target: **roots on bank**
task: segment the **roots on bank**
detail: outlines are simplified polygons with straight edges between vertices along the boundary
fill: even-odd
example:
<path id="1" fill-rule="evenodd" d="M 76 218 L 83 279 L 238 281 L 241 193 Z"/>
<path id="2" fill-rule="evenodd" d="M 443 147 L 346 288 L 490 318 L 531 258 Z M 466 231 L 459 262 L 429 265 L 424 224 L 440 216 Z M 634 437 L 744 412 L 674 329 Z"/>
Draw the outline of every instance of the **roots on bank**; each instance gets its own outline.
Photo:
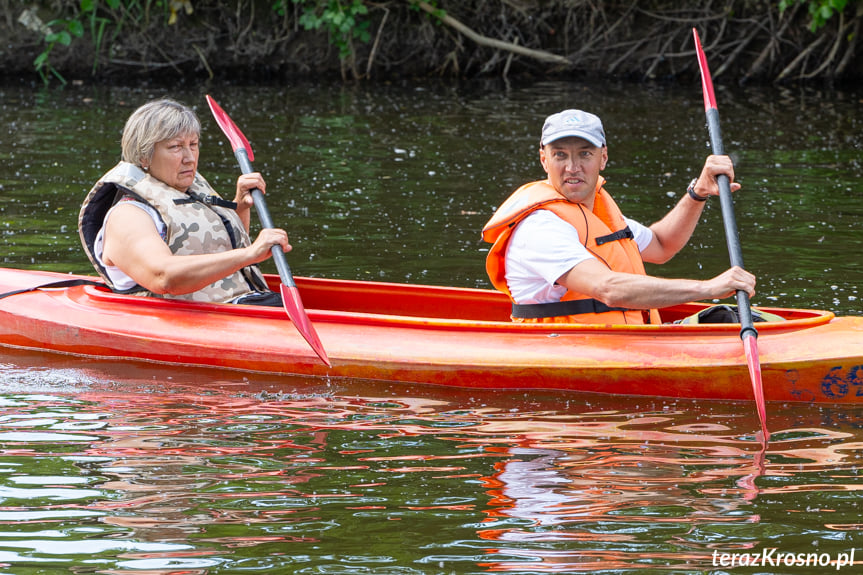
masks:
<path id="1" fill-rule="evenodd" d="M 228 3 L 211 0 L 59 0 L 36 2 L 1 0 L 0 33 L 7 40 L 0 48 L 0 74 L 9 77 L 41 77 L 46 83 L 77 78 L 109 79 L 238 78 L 263 81 L 292 77 L 339 76 L 346 81 L 412 76 L 476 77 L 491 76 L 613 76 L 639 80 L 670 79 L 698 74 L 691 31 L 695 26 L 715 67 L 714 78 L 728 74 L 738 81 L 773 82 L 819 80 L 855 80 L 861 77 L 859 34 L 863 13 L 863 0 L 735 0 L 702 2 L 698 7 L 684 7 L 672 0 L 379 0 L 237 0 Z"/>

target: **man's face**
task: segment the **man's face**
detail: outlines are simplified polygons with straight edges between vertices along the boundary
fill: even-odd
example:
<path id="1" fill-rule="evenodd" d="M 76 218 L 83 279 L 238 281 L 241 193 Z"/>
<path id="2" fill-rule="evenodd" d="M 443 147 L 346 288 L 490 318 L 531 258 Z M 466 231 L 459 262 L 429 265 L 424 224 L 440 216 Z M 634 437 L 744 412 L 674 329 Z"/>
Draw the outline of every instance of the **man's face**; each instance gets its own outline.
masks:
<path id="1" fill-rule="evenodd" d="M 582 203 L 589 209 L 593 209 L 594 194 L 600 171 L 605 168 L 607 161 L 607 147 L 597 147 L 584 139 L 576 137 L 570 137 L 554 141 L 540 149 L 540 162 L 548 175 L 551 185 L 571 202 Z"/>

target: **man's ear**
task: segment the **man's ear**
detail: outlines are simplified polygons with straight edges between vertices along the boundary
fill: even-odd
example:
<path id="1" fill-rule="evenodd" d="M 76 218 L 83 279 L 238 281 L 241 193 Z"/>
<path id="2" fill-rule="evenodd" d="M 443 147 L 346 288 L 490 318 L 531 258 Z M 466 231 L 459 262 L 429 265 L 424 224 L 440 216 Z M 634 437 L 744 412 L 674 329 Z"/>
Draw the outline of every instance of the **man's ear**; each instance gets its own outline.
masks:
<path id="1" fill-rule="evenodd" d="M 539 156 L 540 162 L 545 172 L 548 173 L 548 170 L 546 162 L 546 156 L 544 147 L 541 146 L 539 150 Z"/>

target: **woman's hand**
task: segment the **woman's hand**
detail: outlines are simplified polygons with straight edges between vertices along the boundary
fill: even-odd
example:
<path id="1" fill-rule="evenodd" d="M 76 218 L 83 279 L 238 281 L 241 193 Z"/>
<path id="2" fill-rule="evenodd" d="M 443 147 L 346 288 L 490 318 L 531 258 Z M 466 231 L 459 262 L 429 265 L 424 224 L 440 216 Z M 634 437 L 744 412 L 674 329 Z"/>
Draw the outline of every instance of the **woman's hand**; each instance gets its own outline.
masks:
<path id="1" fill-rule="evenodd" d="M 262 193 L 266 193 L 266 184 L 261 174 L 257 172 L 240 175 L 237 181 L 237 187 L 234 201 L 237 205 L 236 212 L 240 219 L 246 231 L 249 233 L 251 217 L 250 213 L 251 209 L 254 204 L 254 199 L 251 193 L 253 189 L 260 189 Z"/>
<path id="2" fill-rule="evenodd" d="M 271 254 L 271 250 L 273 246 L 280 246 L 284 253 L 293 250 L 289 242 L 287 233 L 285 230 L 277 228 L 264 228 L 260 232 L 254 242 L 247 249 L 251 255 L 251 259 L 250 264 L 259 263 L 269 258 Z"/>
<path id="3" fill-rule="evenodd" d="M 253 198 L 250 192 L 255 188 L 259 189 L 266 194 L 266 184 L 261 174 L 257 172 L 240 175 L 237 181 L 236 193 L 234 201 L 238 206 L 236 211 L 240 212 L 249 210 L 254 204 Z"/>

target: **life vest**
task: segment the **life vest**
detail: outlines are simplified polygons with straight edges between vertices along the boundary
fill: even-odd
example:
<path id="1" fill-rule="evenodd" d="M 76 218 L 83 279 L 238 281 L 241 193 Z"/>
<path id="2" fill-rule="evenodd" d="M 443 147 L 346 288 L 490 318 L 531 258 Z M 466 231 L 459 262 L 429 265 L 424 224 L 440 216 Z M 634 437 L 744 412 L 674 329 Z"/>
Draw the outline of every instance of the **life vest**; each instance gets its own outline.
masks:
<path id="1" fill-rule="evenodd" d="M 567 291 L 560 302 L 520 305 L 514 300 L 506 282 L 505 258 L 507 246 L 515 226 L 533 211 L 540 209 L 549 210 L 574 227 L 586 248 L 600 261 L 614 271 L 645 275 L 645 270 L 639 249 L 617 205 L 603 187 L 605 180 L 601 177 L 597 183 L 593 212 L 581 204 L 570 202 L 546 181 L 531 182 L 516 190 L 498 209 L 483 229 L 483 240 L 493 244 L 486 259 L 486 269 L 492 284 L 513 300 L 513 321 L 548 323 L 642 324 L 646 319 L 642 311 L 622 308 L 612 308 L 588 295 Z M 657 310 L 648 310 L 649 323 L 660 324 L 660 319 Z"/>
<path id="2" fill-rule="evenodd" d="M 263 276 L 257 266 L 248 266 L 198 291 L 182 295 L 154 294 L 138 284 L 127 290 L 117 290 L 94 254 L 94 242 L 110 208 L 123 197 L 130 197 L 153 207 L 166 225 L 166 243 L 174 255 L 191 255 L 222 252 L 251 245 L 251 241 L 239 217 L 231 206 L 236 205 L 219 197 L 202 176 L 197 173 L 190 189 L 183 193 L 152 177 L 136 166 L 127 162 L 120 162 L 97 182 L 85 198 L 79 214 L 79 233 L 85 252 L 99 274 L 110 288 L 117 292 L 194 301 L 226 303 L 246 294 L 269 291 Z"/>

